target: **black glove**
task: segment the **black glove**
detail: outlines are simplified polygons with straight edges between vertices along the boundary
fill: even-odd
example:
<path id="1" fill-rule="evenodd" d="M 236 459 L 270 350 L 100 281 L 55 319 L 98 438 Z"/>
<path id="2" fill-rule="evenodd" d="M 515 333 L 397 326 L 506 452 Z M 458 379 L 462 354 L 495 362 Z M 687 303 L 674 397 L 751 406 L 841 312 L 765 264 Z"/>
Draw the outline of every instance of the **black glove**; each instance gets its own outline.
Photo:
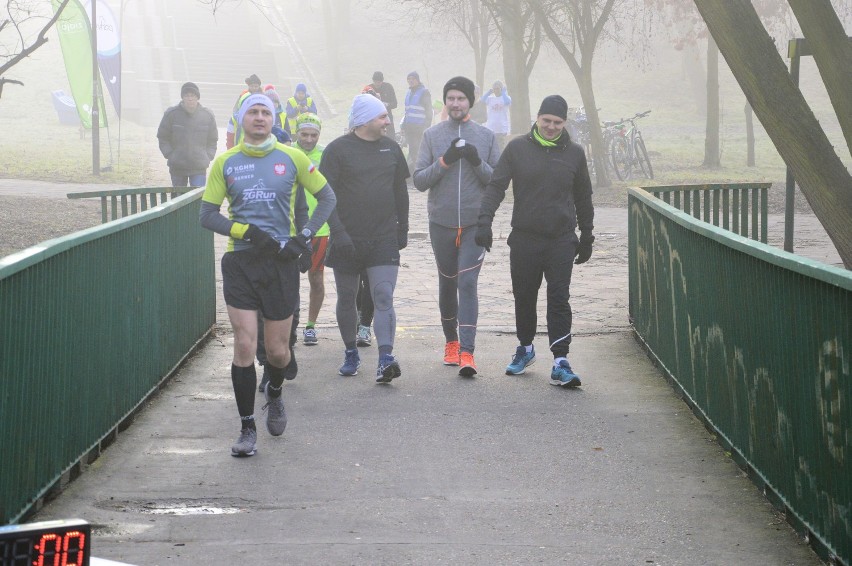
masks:
<path id="1" fill-rule="evenodd" d="M 446 165 L 449 166 L 458 161 L 463 157 L 463 148 L 456 147 L 456 143 L 460 141 L 461 138 L 456 138 L 451 142 L 449 147 L 443 156 L 443 160 Z"/>
<path id="2" fill-rule="evenodd" d="M 397 230 L 397 237 L 398 249 L 400 250 L 404 249 L 407 245 L 408 241 L 408 226 L 398 225 Z"/>
<path id="3" fill-rule="evenodd" d="M 482 216 L 480 219 L 477 226 L 477 230 L 475 236 L 475 243 L 479 246 L 484 247 L 488 253 L 493 243 L 492 223 L 490 218 Z"/>
<path id="4" fill-rule="evenodd" d="M 284 247 L 279 250 L 279 257 L 286 261 L 298 259 L 301 255 L 306 254 L 310 257 L 311 249 L 311 241 L 302 234 L 298 234 L 289 238 Z"/>
<path id="5" fill-rule="evenodd" d="M 592 254 L 592 245 L 595 238 L 591 232 L 582 232 L 577 249 L 577 253 L 575 261 L 575 264 L 582 264 L 589 260 Z"/>
<path id="6" fill-rule="evenodd" d="M 280 246 L 279 242 L 266 232 L 253 225 L 249 224 L 248 228 L 244 234 L 243 239 L 251 242 L 253 246 L 262 252 L 278 253 Z"/>
<path id="7" fill-rule="evenodd" d="M 301 273 L 307 273 L 310 269 L 312 265 L 312 253 L 303 253 L 299 258 L 299 269 Z"/>
<path id="8" fill-rule="evenodd" d="M 336 234 L 333 234 L 330 239 L 330 256 L 335 260 L 341 260 L 344 262 L 351 262 L 355 257 L 356 253 L 356 249 L 351 239 L 345 231 L 341 231 Z"/>
<path id="9" fill-rule="evenodd" d="M 472 145 L 465 145 L 462 149 L 462 153 L 464 158 L 474 167 L 478 167 L 482 161 L 478 154 L 476 147 Z"/>

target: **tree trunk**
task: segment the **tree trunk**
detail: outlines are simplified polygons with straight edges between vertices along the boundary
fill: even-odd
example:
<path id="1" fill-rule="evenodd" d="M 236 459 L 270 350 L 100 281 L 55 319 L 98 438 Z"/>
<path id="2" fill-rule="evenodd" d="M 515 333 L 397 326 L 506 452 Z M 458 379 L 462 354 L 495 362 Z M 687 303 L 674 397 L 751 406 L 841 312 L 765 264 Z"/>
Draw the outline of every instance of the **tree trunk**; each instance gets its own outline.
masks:
<path id="1" fill-rule="evenodd" d="M 516 2 L 504 2 L 501 9 L 501 34 L 505 83 L 512 102 L 510 106 L 511 130 L 513 134 L 526 133 L 530 128 L 530 106 L 528 78 L 525 67 L 524 32 L 520 5 Z M 483 85 L 483 91 L 487 90 Z"/>
<path id="2" fill-rule="evenodd" d="M 333 80 L 339 83 L 341 79 L 340 61 L 339 60 L 340 19 L 337 15 L 331 0 L 322 0 L 322 8 L 323 18 L 326 30 L 326 40 L 328 47 L 329 59 Z M 348 11 L 348 0 L 347 3 L 347 13 Z"/>
<path id="3" fill-rule="evenodd" d="M 818 68 L 847 143 L 847 149 L 852 153 L 852 71 L 852 42 L 848 39 L 843 26 L 829 0 L 789 0 L 789 4 L 803 32 Z"/>
<path id="4" fill-rule="evenodd" d="M 753 121 L 753 112 L 751 107 L 747 101 L 744 108 L 745 113 L 747 144 L 747 167 L 755 167 L 755 145 Z"/>
<path id="5" fill-rule="evenodd" d="M 604 147 L 599 115 L 596 104 L 592 81 L 590 65 L 582 67 L 580 76 L 575 77 L 579 88 L 591 137 L 591 144 L 594 157 L 594 167 L 597 187 L 607 187 L 612 186 L 606 168 L 608 148 Z"/>
<path id="6" fill-rule="evenodd" d="M 489 22 L 487 10 L 482 7 L 479 0 L 469 0 L 470 9 L 473 25 L 477 26 L 479 45 L 475 52 L 475 84 L 479 86 L 483 95 L 488 90 L 485 84 L 485 70 L 489 48 Z"/>
<path id="7" fill-rule="evenodd" d="M 707 104 L 705 136 L 705 147 L 704 160 L 702 166 L 708 168 L 720 168 L 720 117 L 718 47 L 712 37 L 708 35 L 707 56 L 707 73 L 706 90 Z"/>
<path id="8" fill-rule="evenodd" d="M 852 270 L 852 189 L 852 178 L 839 158 L 799 89 L 793 83 L 785 64 L 749 0 L 693 0 L 750 104 L 782 157 L 790 168 L 804 195 L 833 242 L 846 268 Z"/>

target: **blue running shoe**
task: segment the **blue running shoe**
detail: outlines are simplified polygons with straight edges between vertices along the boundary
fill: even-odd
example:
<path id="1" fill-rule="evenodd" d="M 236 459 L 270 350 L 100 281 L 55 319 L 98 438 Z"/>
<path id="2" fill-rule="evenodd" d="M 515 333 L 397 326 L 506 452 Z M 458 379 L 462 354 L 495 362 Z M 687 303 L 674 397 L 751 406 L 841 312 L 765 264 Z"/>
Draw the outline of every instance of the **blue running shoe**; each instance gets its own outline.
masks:
<path id="1" fill-rule="evenodd" d="M 529 353 L 523 345 L 518 346 L 510 364 L 506 367 L 506 375 L 520 375 L 524 373 L 526 368 L 535 362 L 535 351 L 534 346 Z"/>
<path id="2" fill-rule="evenodd" d="M 399 364 L 393 355 L 386 354 L 381 356 L 379 362 L 376 374 L 377 375 L 376 380 L 377 383 L 390 383 L 393 379 L 401 376 L 401 369 Z"/>
<path id="3" fill-rule="evenodd" d="M 360 364 L 360 357 L 357 349 L 345 350 L 345 359 L 343 364 L 339 369 L 339 374 L 342 376 L 352 376 L 357 375 Z"/>
<path id="4" fill-rule="evenodd" d="M 580 377 L 574 373 L 567 359 L 559 361 L 559 365 L 553 367 L 551 374 L 551 385 L 567 387 L 576 387 L 581 385 Z"/>

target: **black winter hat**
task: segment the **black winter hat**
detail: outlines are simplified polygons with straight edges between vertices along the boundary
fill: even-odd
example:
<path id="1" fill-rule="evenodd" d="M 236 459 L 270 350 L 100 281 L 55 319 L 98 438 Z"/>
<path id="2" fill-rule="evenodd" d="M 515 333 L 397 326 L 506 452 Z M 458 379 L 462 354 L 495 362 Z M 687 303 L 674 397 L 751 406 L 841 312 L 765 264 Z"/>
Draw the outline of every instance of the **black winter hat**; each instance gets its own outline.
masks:
<path id="1" fill-rule="evenodd" d="M 465 94 L 470 103 L 470 107 L 473 107 L 476 99 L 475 94 L 475 84 L 469 79 L 462 76 L 459 76 L 452 78 L 444 85 L 443 92 L 443 100 L 445 104 L 448 90 L 458 90 Z"/>
<path id="2" fill-rule="evenodd" d="M 384 76 L 382 72 L 381 71 L 377 71 L 373 73 L 372 78 L 373 81 L 384 81 Z"/>
<path id="3" fill-rule="evenodd" d="M 567 103 L 564 98 L 559 95 L 551 95 L 544 98 L 537 115 L 547 114 L 556 116 L 564 120 L 567 120 Z"/>
<path id="4" fill-rule="evenodd" d="M 200 100 L 200 92 L 198 87 L 195 83 L 191 82 L 187 82 L 182 85 L 181 90 L 181 98 L 188 93 L 194 93 Z"/>

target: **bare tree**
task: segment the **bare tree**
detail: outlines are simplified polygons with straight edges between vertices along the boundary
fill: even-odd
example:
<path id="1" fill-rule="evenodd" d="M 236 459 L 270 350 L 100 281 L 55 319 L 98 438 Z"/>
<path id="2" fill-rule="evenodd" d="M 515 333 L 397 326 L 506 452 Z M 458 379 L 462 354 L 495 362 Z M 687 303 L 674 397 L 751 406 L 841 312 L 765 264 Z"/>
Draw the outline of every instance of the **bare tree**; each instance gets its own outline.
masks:
<path id="1" fill-rule="evenodd" d="M 852 43 L 848 39 L 842 23 L 829 0 L 788 0 L 807 40 L 845 137 L 848 149 L 852 152 L 852 73 Z"/>
<path id="2" fill-rule="evenodd" d="M 696 5 L 745 95 L 783 159 L 792 171 L 804 195 L 829 235 L 847 269 L 852 269 L 852 190 L 852 178 L 837 154 L 801 92 L 792 81 L 783 60 L 749 0 L 694 0 Z M 833 39 L 827 39 L 830 43 L 828 47 L 839 51 L 844 48 Z"/>
<path id="3" fill-rule="evenodd" d="M 432 26 L 437 29 L 446 30 L 448 24 L 452 24 L 462 35 L 471 49 L 473 55 L 475 68 L 475 83 L 484 88 L 485 68 L 489 54 L 497 43 L 499 38 L 491 13 L 481 5 L 480 0 L 402 0 L 403 3 L 417 5 L 427 10 Z"/>
<path id="4" fill-rule="evenodd" d="M 646 4 L 653 9 L 667 30 L 677 30 L 672 39 L 676 49 L 706 41 L 707 47 L 705 95 L 704 107 L 706 111 L 705 138 L 705 149 L 702 167 L 717 168 L 721 166 L 721 151 L 720 128 L 721 118 L 719 88 L 718 48 L 706 25 L 693 4 L 676 0 L 645 0 Z M 783 31 L 790 29 L 790 12 L 785 0 L 752 0 L 754 8 L 771 33 L 784 35 Z M 754 166 L 754 137 L 751 106 L 745 106 L 747 147 L 747 165 Z"/>
<path id="5" fill-rule="evenodd" d="M 516 132 L 526 132 L 530 127 L 531 108 L 529 93 L 529 78 L 538 57 L 543 37 L 542 28 L 531 3 L 523 0 L 482 0 L 482 4 L 489 10 L 500 33 L 501 39 L 504 71 L 506 87 L 512 98 L 511 111 L 511 131 Z"/>
<path id="6" fill-rule="evenodd" d="M 7 77 L 8 71 L 25 59 L 48 41 L 46 34 L 55 23 L 70 0 L 63 0 L 51 18 L 48 18 L 38 10 L 43 6 L 38 6 L 35 0 L 24 1 L 14 0 L 7 0 L 7 17 L 0 21 L 0 83 L 0 99 L 5 84 L 25 85 L 22 81 Z M 27 34 L 25 30 L 31 22 L 48 19 L 34 38 Z"/>
<path id="7" fill-rule="evenodd" d="M 604 146 L 598 111 L 596 104 L 592 76 L 592 64 L 595 50 L 603 36 L 605 28 L 613 12 L 617 0 L 565 0 L 557 2 L 542 0 L 533 0 L 531 4 L 547 36 L 571 71 L 577 83 L 590 128 L 592 149 L 594 156 L 594 165 L 597 185 L 603 187 L 611 185 L 606 169 L 607 150 Z"/>

